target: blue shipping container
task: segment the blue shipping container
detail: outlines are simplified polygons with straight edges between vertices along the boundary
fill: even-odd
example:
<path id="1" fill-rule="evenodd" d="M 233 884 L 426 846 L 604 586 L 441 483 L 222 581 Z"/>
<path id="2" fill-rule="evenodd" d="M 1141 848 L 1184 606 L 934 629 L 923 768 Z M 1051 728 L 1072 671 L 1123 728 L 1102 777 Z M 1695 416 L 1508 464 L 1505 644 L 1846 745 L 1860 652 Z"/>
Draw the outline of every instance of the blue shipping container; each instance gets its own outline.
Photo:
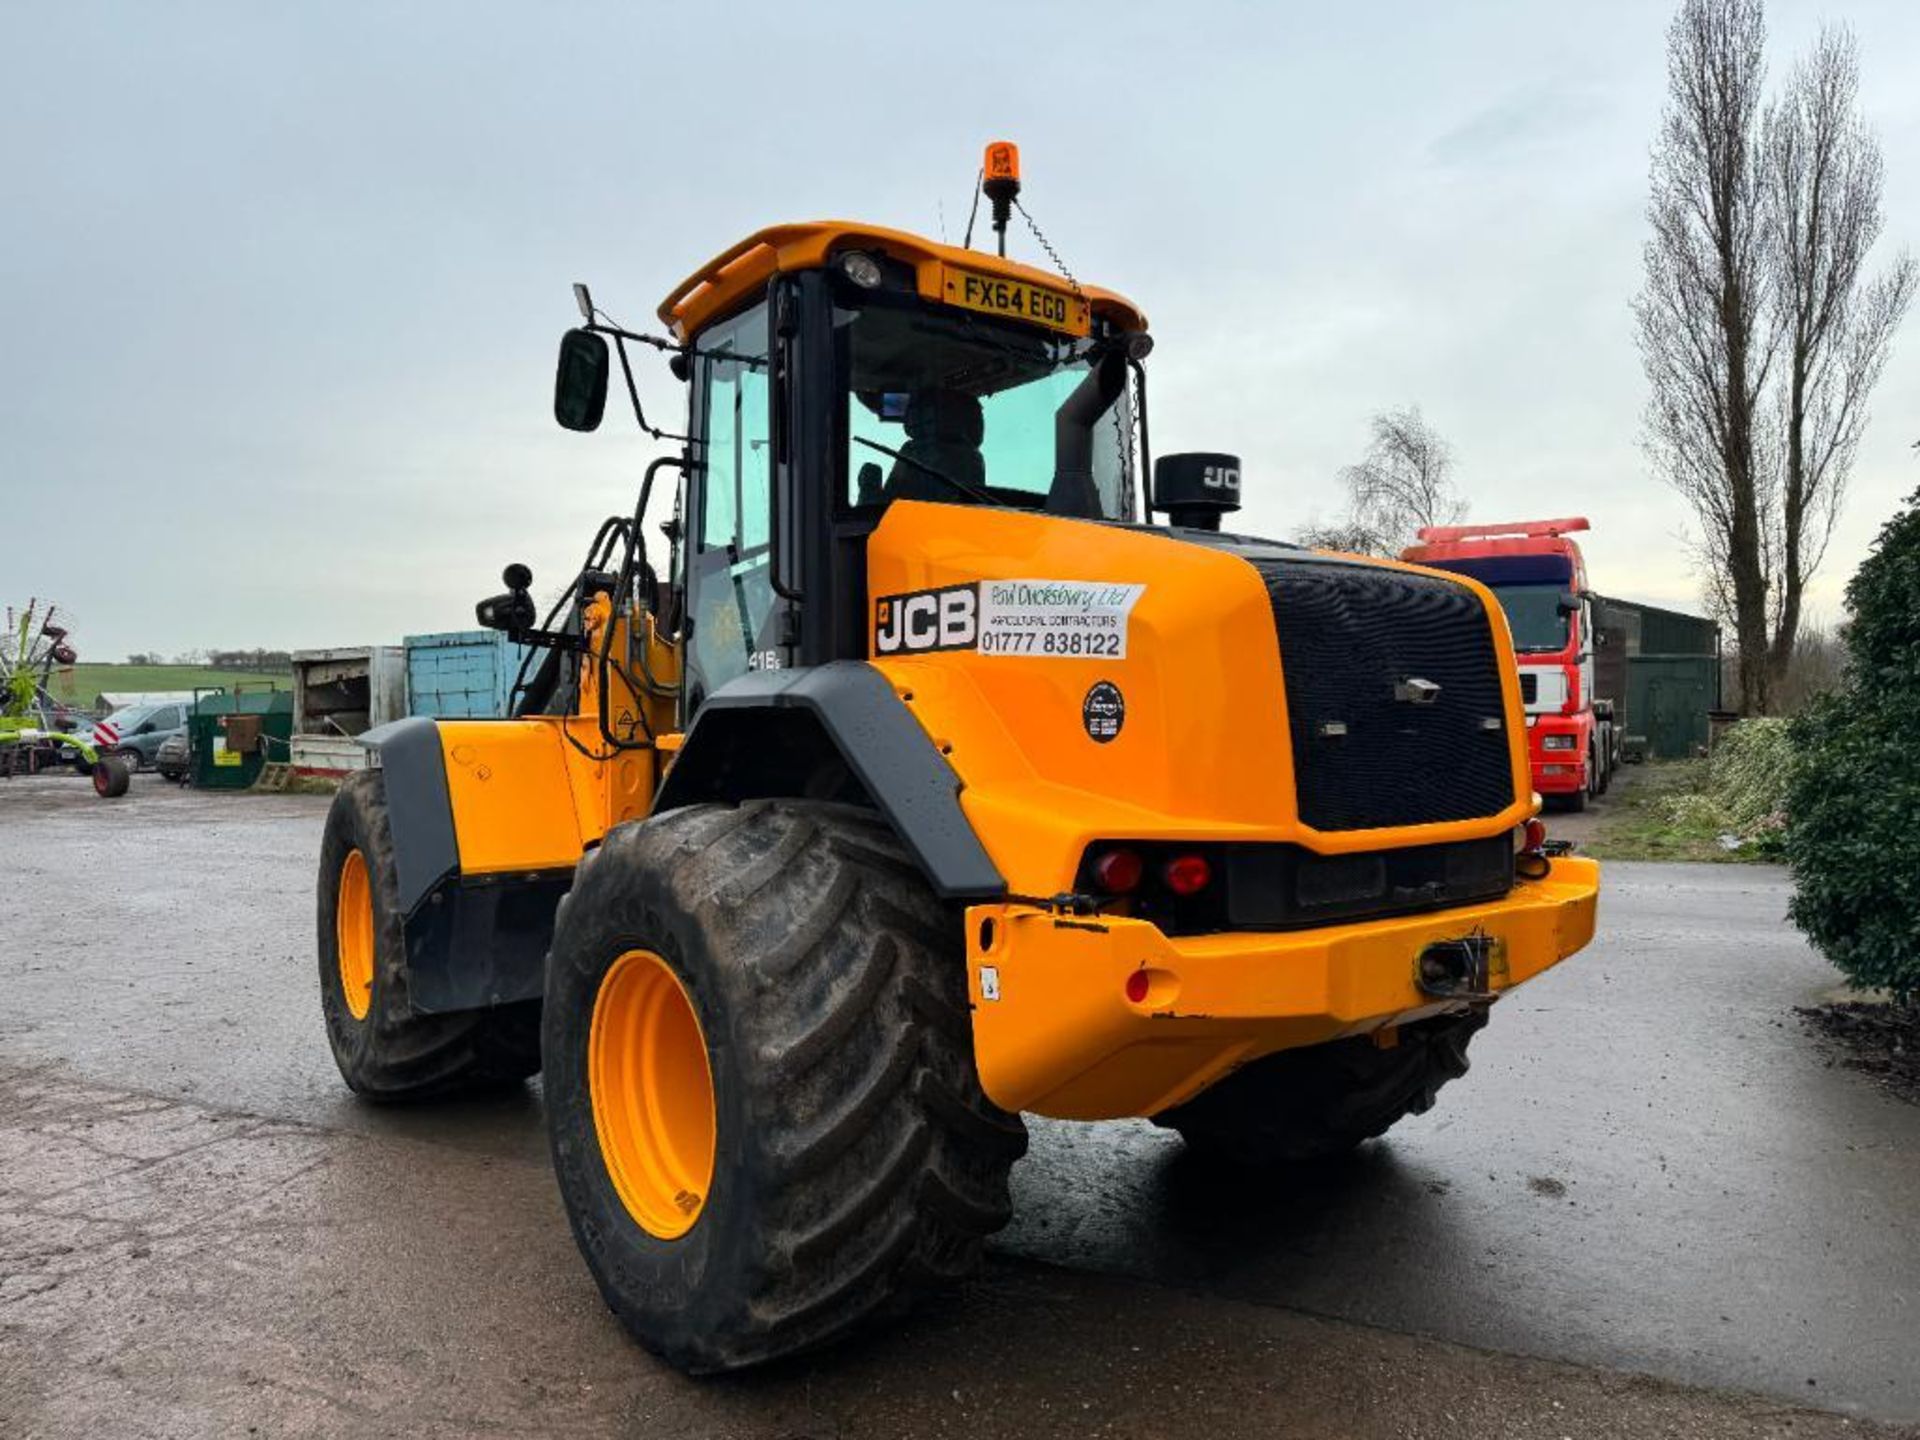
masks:
<path id="1" fill-rule="evenodd" d="M 407 664 L 408 710 L 411 715 L 439 718 L 489 718 L 506 716 L 509 692 L 517 674 L 525 648 L 510 643 L 505 635 L 492 629 L 407 636 L 404 640 Z"/>

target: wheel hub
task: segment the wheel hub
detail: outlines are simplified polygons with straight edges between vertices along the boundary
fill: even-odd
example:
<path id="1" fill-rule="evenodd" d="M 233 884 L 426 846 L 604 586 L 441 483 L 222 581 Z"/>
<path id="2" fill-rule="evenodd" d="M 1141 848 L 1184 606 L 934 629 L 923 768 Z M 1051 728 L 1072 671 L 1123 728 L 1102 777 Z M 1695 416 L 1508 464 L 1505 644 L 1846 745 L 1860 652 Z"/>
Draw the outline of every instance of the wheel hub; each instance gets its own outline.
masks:
<path id="1" fill-rule="evenodd" d="M 369 1012 L 374 975 L 374 921 L 368 872 L 362 852 L 357 848 L 349 852 L 340 874 L 336 910 L 336 947 L 342 988 L 347 1006 L 354 1019 L 363 1021 Z"/>
<path id="2" fill-rule="evenodd" d="M 596 1133 L 608 1174 L 628 1213 L 646 1232 L 660 1239 L 673 1240 L 690 1231 L 705 1206 L 714 1170 L 717 1108 L 706 1043 L 693 1002 L 681 980 L 660 956 L 648 950 L 623 952 L 603 977 L 595 1000 L 588 1045 L 588 1080 Z"/>

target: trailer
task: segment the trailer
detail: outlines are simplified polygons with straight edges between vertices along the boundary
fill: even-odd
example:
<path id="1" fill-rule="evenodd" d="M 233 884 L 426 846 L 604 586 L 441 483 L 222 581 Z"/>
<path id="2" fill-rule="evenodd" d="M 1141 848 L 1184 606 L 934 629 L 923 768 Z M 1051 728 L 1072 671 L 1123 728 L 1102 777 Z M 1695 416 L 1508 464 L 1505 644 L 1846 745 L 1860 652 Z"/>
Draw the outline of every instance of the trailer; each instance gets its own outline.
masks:
<path id="1" fill-rule="evenodd" d="M 295 651 L 293 655 L 293 733 L 291 739 L 291 763 L 299 774 L 339 777 L 368 765 L 368 753 L 355 738 L 372 728 L 406 716 L 406 664 L 404 648 L 394 645 L 372 645 Z"/>

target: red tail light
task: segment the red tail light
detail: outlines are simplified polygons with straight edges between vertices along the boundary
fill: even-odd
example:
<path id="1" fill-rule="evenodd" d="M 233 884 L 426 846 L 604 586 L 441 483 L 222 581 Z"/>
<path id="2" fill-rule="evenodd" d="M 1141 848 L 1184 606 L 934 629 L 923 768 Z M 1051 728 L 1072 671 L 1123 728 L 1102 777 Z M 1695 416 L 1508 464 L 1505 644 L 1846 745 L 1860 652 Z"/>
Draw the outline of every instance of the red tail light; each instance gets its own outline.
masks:
<path id="1" fill-rule="evenodd" d="M 1127 894 L 1138 888 L 1144 873 L 1144 862 L 1139 852 L 1126 849 L 1117 849 L 1104 852 L 1094 860 L 1091 869 L 1092 877 L 1101 890 L 1109 894 Z"/>
<path id="2" fill-rule="evenodd" d="M 1162 871 L 1162 879 L 1168 889 L 1178 897 L 1190 897 L 1205 889 L 1212 882 L 1211 867 L 1205 857 L 1197 854 L 1184 854 L 1167 861 Z"/>
<path id="3" fill-rule="evenodd" d="M 1540 818 L 1534 817 L 1524 822 L 1522 850 L 1526 852 L 1540 852 L 1544 846 L 1547 836 L 1546 826 Z"/>

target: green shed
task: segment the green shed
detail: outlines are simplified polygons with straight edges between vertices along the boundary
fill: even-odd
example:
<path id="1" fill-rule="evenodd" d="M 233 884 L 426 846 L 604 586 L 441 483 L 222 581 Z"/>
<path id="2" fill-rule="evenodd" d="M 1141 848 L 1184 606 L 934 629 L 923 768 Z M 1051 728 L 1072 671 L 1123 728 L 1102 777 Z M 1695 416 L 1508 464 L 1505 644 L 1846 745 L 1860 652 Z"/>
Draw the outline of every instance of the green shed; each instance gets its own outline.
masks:
<path id="1" fill-rule="evenodd" d="M 1645 737 L 1646 753 L 1654 758 L 1683 758 L 1703 751 L 1709 741 L 1709 712 L 1718 708 L 1719 657 L 1715 656 L 1683 655 L 1641 655 L 1628 660 L 1628 730 L 1635 735 Z"/>
<path id="2" fill-rule="evenodd" d="M 1686 758 L 1703 749 L 1709 742 L 1709 714 L 1721 705 L 1721 641 L 1719 624 L 1711 619 L 1640 602 L 1595 596 L 1600 642 L 1595 658 L 1596 695 L 1613 700 L 1626 736 L 1626 752 L 1656 758 Z"/>
<path id="3" fill-rule="evenodd" d="M 287 761 L 293 721 L 293 691 L 239 686 L 233 691 L 197 692 L 188 726 L 191 780 L 194 787 L 212 789 L 244 789 L 253 786 L 267 760 Z"/>

